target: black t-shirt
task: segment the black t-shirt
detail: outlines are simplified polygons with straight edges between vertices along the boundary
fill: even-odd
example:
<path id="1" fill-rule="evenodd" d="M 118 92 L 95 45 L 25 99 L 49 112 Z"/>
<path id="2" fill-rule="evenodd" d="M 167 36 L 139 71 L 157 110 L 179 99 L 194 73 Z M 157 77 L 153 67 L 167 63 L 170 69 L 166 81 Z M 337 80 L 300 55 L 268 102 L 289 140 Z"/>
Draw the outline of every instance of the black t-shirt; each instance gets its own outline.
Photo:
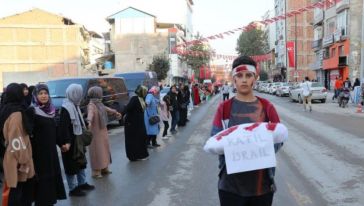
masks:
<path id="1" fill-rule="evenodd" d="M 218 185 L 219 190 L 230 192 L 242 196 L 256 196 L 268 193 L 270 192 L 271 181 L 269 177 L 267 169 L 232 174 L 228 175 L 226 170 L 226 166 L 224 166 L 220 174 L 220 177 Z M 238 100 L 234 98 L 232 104 L 230 118 L 229 122 L 228 127 L 246 123 L 261 122 L 265 122 L 266 118 L 265 111 L 262 104 L 258 99 L 253 102 L 243 102 Z"/>

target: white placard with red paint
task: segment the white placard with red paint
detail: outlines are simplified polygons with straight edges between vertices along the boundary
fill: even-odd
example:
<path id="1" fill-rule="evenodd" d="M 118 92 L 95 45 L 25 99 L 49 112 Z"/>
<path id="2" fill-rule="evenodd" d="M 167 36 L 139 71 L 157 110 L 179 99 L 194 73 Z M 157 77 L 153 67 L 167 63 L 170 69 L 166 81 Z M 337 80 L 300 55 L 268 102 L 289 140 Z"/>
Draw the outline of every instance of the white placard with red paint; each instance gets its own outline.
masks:
<path id="1" fill-rule="evenodd" d="M 274 148 L 272 132 L 266 130 L 248 131 L 239 129 L 224 137 L 224 152 L 227 169 L 228 174 L 238 173 L 262 169 L 267 168 L 276 167 L 276 160 Z"/>

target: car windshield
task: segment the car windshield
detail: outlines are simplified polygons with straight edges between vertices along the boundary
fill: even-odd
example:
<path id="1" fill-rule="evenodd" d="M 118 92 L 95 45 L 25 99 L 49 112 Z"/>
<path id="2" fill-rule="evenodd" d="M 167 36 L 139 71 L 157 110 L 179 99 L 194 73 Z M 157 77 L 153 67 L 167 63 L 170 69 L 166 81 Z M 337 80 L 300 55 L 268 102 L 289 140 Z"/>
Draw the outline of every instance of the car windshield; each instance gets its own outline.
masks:
<path id="1" fill-rule="evenodd" d="M 125 79 L 127 78 L 124 79 L 128 90 L 131 91 L 135 91 L 135 89 L 136 89 L 138 85 L 143 84 L 143 79 Z"/>
<path id="2" fill-rule="evenodd" d="M 47 84 L 49 88 L 50 97 L 53 98 L 65 98 L 65 94 L 67 87 L 71 84 L 79 84 L 84 88 L 86 88 L 87 79 L 70 79 L 68 80 L 60 80 L 48 81 Z"/>

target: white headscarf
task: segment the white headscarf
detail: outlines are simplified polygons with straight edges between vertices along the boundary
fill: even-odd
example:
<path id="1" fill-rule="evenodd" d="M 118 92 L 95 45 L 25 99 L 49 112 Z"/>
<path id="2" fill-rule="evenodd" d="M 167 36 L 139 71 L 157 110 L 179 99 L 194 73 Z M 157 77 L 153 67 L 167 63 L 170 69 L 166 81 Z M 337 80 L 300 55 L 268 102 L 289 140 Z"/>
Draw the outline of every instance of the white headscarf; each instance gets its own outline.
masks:
<path id="1" fill-rule="evenodd" d="M 81 135 L 82 133 L 82 126 L 80 118 L 81 112 L 79 106 L 83 97 L 83 89 L 81 85 L 77 84 L 72 84 L 67 87 L 66 92 L 66 99 L 63 100 L 62 108 L 63 106 L 68 112 L 70 116 L 71 122 L 73 126 L 73 133 L 76 135 Z"/>

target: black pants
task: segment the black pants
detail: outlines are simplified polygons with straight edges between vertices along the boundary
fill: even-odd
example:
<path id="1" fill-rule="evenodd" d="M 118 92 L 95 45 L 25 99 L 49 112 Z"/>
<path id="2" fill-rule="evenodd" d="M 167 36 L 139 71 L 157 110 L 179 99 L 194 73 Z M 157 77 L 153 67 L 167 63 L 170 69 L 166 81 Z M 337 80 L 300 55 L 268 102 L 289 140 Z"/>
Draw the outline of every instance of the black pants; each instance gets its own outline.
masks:
<path id="1" fill-rule="evenodd" d="M 229 93 L 225 94 L 223 94 L 223 100 L 224 102 L 226 98 L 227 101 L 229 98 Z"/>
<path id="2" fill-rule="evenodd" d="M 167 132 L 169 128 L 169 122 L 167 121 L 163 121 L 164 125 L 164 129 L 162 137 L 163 136 L 164 138 L 167 134 Z"/>
<path id="3" fill-rule="evenodd" d="M 219 191 L 220 205 L 223 206 L 271 206 L 273 201 L 273 193 L 269 193 L 264 195 L 259 196 L 245 197 L 240 196 L 232 193 L 220 190 Z"/>
<path id="4" fill-rule="evenodd" d="M 147 145 L 151 145 L 150 144 L 151 141 L 153 146 L 154 145 L 157 144 L 156 138 L 157 140 L 157 135 L 148 135 Z"/>
<path id="5" fill-rule="evenodd" d="M 8 205 L 9 206 L 31 206 L 32 202 L 33 188 L 33 180 L 29 180 L 26 182 L 18 182 L 16 188 L 10 188 L 9 194 Z"/>

